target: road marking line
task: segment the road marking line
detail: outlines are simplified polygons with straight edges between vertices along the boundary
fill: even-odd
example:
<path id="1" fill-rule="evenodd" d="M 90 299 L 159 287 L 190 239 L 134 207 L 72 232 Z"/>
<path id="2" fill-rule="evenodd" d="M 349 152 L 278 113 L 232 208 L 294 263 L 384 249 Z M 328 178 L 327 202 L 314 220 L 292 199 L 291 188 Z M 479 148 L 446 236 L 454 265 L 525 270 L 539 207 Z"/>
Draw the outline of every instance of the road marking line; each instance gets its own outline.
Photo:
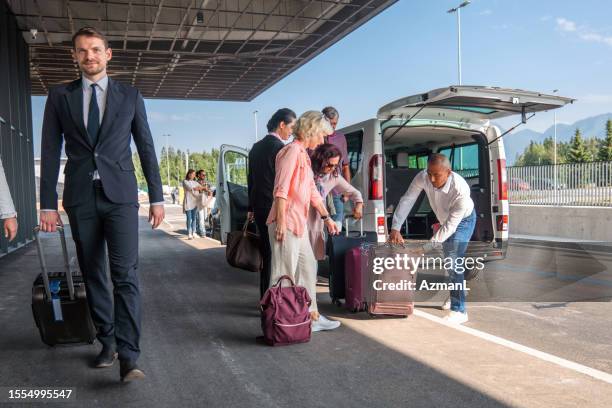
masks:
<path id="1" fill-rule="evenodd" d="M 497 306 L 493 305 L 470 305 L 470 309 L 477 308 L 488 308 L 502 310 L 506 311 L 510 311 L 528 316 L 533 318 L 542 320 L 546 321 L 550 321 L 550 318 L 541 316 L 538 316 L 532 313 L 525 311 L 508 307 Z"/>
<path id="2" fill-rule="evenodd" d="M 452 324 L 448 323 L 443 319 L 439 317 L 415 308 L 414 315 L 421 317 L 434 322 L 494 343 L 529 355 L 537 358 L 557 365 L 589 376 L 598 379 L 607 383 L 612 384 L 612 374 L 607 373 L 557 356 L 531 348 L 515 342 L 475 329 L 465 326 Z"/>

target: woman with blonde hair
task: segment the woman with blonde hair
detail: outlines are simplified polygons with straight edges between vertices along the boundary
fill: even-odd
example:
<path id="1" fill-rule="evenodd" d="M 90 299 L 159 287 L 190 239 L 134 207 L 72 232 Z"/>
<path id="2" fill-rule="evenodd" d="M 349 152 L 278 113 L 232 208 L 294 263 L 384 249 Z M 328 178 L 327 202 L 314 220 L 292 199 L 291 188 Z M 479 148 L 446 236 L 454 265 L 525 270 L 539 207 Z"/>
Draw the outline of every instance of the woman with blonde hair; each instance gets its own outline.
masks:
<path id="1" fill-rule="evenodd" d="M 279 151 L 275 161 L 276 174 L 273 193 L 274 201 L 267 222 L 272 251 L 271 274 L 270 285 L 274 285 L 280 276 L 289 275 L 296 284 L 306 288 L 312 300 L 310 311 L 312 322 L 312 331 L 329 330 L 337 328 L 341 323 L 327 319 L 318 313 L 316 298 L 317 263 L 306 229 L 308 214 L 311 206 L 315 208 L 328 230 L 329 234 L 338 234 L 336 223 L 331 219 L 314 182 L 314 177 L 309 156 L 306 149 L 314 149 L 323 142 L 323 138 L 334 131 L 322 113 L 315 111 L 306 111 L 297 121 L 294 128 L 294 141 Z"/>

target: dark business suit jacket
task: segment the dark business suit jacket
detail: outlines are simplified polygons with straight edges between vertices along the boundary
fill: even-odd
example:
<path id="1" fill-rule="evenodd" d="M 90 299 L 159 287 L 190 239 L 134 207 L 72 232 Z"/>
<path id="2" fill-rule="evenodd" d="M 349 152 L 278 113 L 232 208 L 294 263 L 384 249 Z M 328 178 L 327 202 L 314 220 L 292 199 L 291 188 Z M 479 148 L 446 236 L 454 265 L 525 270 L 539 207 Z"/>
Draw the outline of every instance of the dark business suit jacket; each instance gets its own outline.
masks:
<path id="1" fill-rule="evenodd" d="M 283 143 L 278 137 L 268 134 L 262 139 L 254 144 L 249 153 L 248 191 L 249 199 L 249 212 L 257 208 L 269 210 L 272 206 L 273 200 L 273 193 L 275 177 L 275 161 L 277 153 L 284 147 Z"/>
<path id="2" fill-rule="evenodd" d="M 65 139 L 65 148 L 68 159 L 64 170 L 65 176 L 63 199 L 63 205 L 67 207 L 79 205 L 87 199 L 86 191 L 91 191 L 93 171 L 97 169 L 107 198 L 115 204 L 137 202 L 137 184 L 130 145 L 133 136 L 141 162 L 142 168 L 148 185 L 150 202 L 163 202 L 162 186 L 152 137 L 147 120 L 143 97 L 137 89 L 114 81 L 109 77 L 105 111 L 100 128 L 96 145 L 92 145 L 84 124 L 83 113 L 83 93 L 81 79 L 50 89 L 45 109 L 42 136 L 40 195 L 40 209 L 57 209 L 57 198 L 56 187 L 59 173 L 62 144 Z"/>

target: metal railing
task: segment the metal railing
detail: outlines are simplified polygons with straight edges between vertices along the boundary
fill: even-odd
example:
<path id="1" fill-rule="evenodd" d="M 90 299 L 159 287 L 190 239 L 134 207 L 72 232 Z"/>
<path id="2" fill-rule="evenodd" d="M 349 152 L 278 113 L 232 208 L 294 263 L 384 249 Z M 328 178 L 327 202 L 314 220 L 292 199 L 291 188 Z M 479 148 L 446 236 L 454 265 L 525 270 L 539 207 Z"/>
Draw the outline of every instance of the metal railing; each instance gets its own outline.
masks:
<path id="1" fill-rule="evenodd" d="M 507 167 L 507 173 L 509 200 L 510 204 L 522 204 L 572 206 L 605 206 L 612 207 L 612 161 L 603 162 L 576 163 L 552 165 Z"/>

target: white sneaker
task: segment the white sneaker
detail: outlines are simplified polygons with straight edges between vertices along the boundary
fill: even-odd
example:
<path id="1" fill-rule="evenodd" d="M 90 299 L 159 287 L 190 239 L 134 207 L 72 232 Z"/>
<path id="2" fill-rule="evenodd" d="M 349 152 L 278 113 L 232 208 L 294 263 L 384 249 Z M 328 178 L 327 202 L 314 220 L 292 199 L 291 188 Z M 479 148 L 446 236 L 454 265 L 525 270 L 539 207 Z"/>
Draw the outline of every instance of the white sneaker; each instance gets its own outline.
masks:
<path id="1" fill-rule="evenodd" d="M 189 240 L 193 240 L 194 238 L 192 234 L 189 234 L 188 237 Z"/>
<path id="2" fill-rule="evenodd" d="M 441 310 L 450 310 L 451 304 L 450 296 L 444 303 L 441 307 Z"/>
<path id="3" fill-rule="evenodd" d="M 468 321 L 468 316 L 467 312 L 450 311 L 444 318 L 445 321 L 452 324 L 457 324 L 457 325 L 465 323 Z"/>
<path id="4" fill-rule="evenodd" d="M 320 331 L 331 330 L 338 328 L 342 324 L 338 321 L 333 321 L 326 318 L 322 315 L 319 315 L 319 319 L 317 320 L 313 320 L 312 322 L 311 331 L 314 332 Z"/>

